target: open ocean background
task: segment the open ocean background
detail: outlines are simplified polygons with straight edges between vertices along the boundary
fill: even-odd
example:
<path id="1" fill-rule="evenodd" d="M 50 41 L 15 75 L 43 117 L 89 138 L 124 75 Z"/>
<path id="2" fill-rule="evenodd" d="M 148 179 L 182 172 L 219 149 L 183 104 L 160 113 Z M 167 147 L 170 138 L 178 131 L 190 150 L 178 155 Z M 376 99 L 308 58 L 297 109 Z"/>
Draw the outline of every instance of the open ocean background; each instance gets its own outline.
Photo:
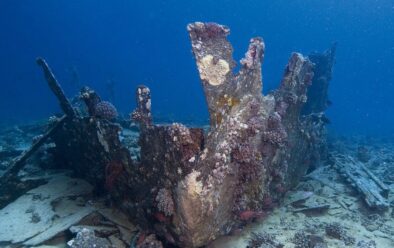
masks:
<path id="1" fill-rule="evenodd" d="M 357 133 L 393 137 L 394 126 L 394 0 L 246 0 L 242 1 L 228 0 L 209 1 L 165 0 L 136 1 L 72 0 L 0 0 L 0 124 L 12 124 L 47 118 L 60 110 L 56 100 L 48 88 L 41 71 L 34 61 L 39 55 L 46 59 L 69 97 L 76 95 L 79 89 L 75 84 L 73 71 L 77 71 L 80 82 L 98 91 L 105 100 L 110 97 L 107 87 L 109 81 L 115 82 L 115 103 L 120 113 L 129 114 L 135 106 L 135 87 L 141 83 L 151 87 L 154 116 L 160 119 L 198 123 L 207 123 L 207 111 L 186 27 L 188 23 L 196 21 L 215 22 L 229 26 L 231 30 L 230 40 L 234 47 L 234 58 L 238 62 L 246 51 L 250 37 L 262 36 L 266 44 L 266 54 L 263 66 L 264 94 L 276 88 L 280 81 L 291 52 L 296 51 L 306 55 L 314 51 L 324 51 L 334 42 L 338 42 L 336 62 L 329 93 L 332 103 L 328 115 L 332 123 L 330 128 L 336 133 L 345 134 Z"/>

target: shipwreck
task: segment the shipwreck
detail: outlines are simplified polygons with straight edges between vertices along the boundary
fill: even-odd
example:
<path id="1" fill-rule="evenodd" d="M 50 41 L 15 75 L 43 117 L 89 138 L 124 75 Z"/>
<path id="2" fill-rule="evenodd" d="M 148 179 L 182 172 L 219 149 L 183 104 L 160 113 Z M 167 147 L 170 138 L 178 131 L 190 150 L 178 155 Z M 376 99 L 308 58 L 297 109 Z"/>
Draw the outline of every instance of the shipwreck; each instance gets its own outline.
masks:
<path id="1" fill-rule="evenodd" d="M 131 121 L 138 123 L 140 135 L 139 139 L 140 151 L 139 159 L 132 159 L 129 151 L 120 140 L 118 134 L 122 127 L 114 119 L 118 115 L 113 105 L 102 100 L 94 90 L 84 87 L 80 93 L 80 99 L 85 103 L 87 111 L 82 111 L 73 106 L 64 94 L 53 73 L 43 58 L 36 61 L 42 69 L 49 86 L 59 101 L 63 115 L 52 122 L 48 131 L 33 143 L 32 147 L 15 161 L 1 178 L 2 197 L 0 201 L 2 206 L 13 197 L 8 192 L 23 192 L 27 186 L 19 182 L 17 174 L 28 156 L 49 139 L 57 145 L 52 151 L 59 167 L 71 169 L 79 176 L 93 185 L 97 193 L 109 195 L 112 203 L 126 213 L 141 230 L 136 247 L 160 247 L 167 245 L 182 247 L 200 247 L 256 219 L 262 218 L 273 208 L 279 205 L 285 193 L 296 186 L 301 178 L 327 156 L 326 139 L 327 118 L 323 115 L 328 105 L 327 91 L 335 58 L 335 46 L 323 53 L 316 53 L 306 56 L 296 52 L 291 55 L 278 89 L 266 95 L 262 95 L 262 64 L 266 47 L 262 38 L 252 38 L 244 57 L 240 62 L 240 69 L 236 73 L 237 64 L 232 57 L 233 49 L 227 38 L 230 32 L 228 27 L 214 23 L 197 22 L 188 25 L 192 48 L 206 99 L 210 120 L 209 131 L 176 123 L 164 125 L 155 124 L 151 109 L 154 105 L 148 86 L 140 85 L 136 91 L 137 107 L 131 115 Z"/>

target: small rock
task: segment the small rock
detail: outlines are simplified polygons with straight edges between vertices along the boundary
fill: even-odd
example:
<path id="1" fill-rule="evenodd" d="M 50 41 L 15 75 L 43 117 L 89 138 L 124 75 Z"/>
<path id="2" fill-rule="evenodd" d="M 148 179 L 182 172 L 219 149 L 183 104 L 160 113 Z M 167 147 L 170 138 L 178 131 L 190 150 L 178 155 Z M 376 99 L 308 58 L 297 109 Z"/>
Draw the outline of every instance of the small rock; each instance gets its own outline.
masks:
<path id="1" fill-rule="evenodd" d="M 157 240 L 156 235 L 152 234 L 150 234 L 139 244 L 137 244 L 136 248 L 163 248 L 161 241 Z"/>
<path id="2" fill-rule="evenodd" d="M 361 242 L 360 240 L 357 244 L 357 248 L 376 248 L 377 246 L 376 247 L 376 242 L 372 240 L 368 241 L 368 242 L 363 240 Z"/>
<path id="3" fill-rule="evenodd" d="M 111 245 L 107 239 L 96 237 L 93 230 L 90 230 L 86 228 L 84 228 L 79 232 L 77 233 L 76 237 L 68 242 L 67 241 L 67 245 L 71 248 L 111 248 Z"/>

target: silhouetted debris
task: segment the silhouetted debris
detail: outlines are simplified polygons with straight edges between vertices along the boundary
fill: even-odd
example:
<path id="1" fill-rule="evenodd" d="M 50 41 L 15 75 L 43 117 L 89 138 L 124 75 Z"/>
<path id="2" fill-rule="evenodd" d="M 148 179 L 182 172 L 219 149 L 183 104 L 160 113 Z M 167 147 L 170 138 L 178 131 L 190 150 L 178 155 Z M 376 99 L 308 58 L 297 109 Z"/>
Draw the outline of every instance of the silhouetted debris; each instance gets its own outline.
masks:
<path id="1" fill-rule="evenodd" d="M 45 60 L 41 58 L 37 58 L 37 64 L 42 67 L 43 72 L 49 86 L 49 87 L 58 99 L 59 100 L 60 106 L 65 114 L 70 118 L 74 118 L 76 115 L 76 113 L 73 108 L 71 104 L 65 95 L 62 88 L 61 87 L 57 81 L 54 75 Z"/>
<path id="2" fill-rule="evenodd" d="M 328 98 L 328 92 L 329 82 L 331 81 L 332 75 L 333 66 L 335 62 L 336 46 L 336 42 L 328 50 L 323 53 L 313 53 L 308 56 L 309 60 L 314 64 L 314 75 L 311 87 L 308 90 L 307 96 L 309 100 L 303 108 L 302 113 L 307 115 L 307 114 L 324 112 L 332 103 Z"/>

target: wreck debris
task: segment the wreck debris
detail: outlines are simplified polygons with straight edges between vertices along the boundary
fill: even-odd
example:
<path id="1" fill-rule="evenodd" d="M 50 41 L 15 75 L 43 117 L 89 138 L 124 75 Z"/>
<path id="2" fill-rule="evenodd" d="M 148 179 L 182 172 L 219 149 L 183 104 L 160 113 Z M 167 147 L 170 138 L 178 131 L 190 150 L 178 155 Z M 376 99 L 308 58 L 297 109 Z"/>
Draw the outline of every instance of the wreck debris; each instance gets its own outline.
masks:
<path id="1" fill-rule="evenodd" d="M 78 176 L 83 177 L 93 184 L 98 192 L 106 186 L 109 191 L 113 185 L 117 183 L 117 177 L 125 176 L 121 174 L 125 165 L 132 165 L 131 157 L 127 149 L 121 144 L 118 134 L 120 130 L 120 126 L 107 120 L 115 117 L 116 109 L 108 104 L 108 102 L 103 102 L 96 92 L 86 87 L 81 90 L 81 99 L 83 99 L 88 109 L 88 116 L 80 115 L 72 106 L 66 97 L 60 85 L 45 60 L 40 58 L 36 61 L 42 68 L 49 85 L 58 100 L 65 115 L 54 122 L 46 133 L 40 136 L 35 140 L 30 148 L 22 153 L 20 157 L 13 162 L 1 177 L 0 184 L 0 207 L 4 206 L 24 192 L 28 191 L 32 186 L 37 186 L 43 183 L 43 180 L 21 182 L 17 176 L 27 159 L 40 147 L 50 139 L 55 143 L 56 149 L 52 150 L 57 166 L 61 168 L 73 169 Z M 102 118 L 97 118 L 97 104 L 102 103 L 105 107 L 101 116 Z"/>
<path id="2" fill-rule="evenodd" d="M 23 152 L 6 171 L 0 179 L 0 184 L 6 183 L 11 177 L 15 177 L 23 166 L 27 159 L 40 147 L 58 130 L 65 121 L 66 117 L 67 116 L 63 116 L 44 134 L 39 137 L 32 145 L 29 149 Z"/>
<path id="3" fill-rule="evenodd" d="M 110 189 L 117 180 L 115 177 L 120 176 L 120 172 L 113 172 L 109 170 L 115 168 L 117 171 L 125 165 L 132 165 L 130 154 L 125 147 L 123 147 L 119 139 L 118 132 L 122 129 L 119 125 L 109 121 L 117 116 L 117 112 L 114 106 L 108 102 L 102 101 L 99 95 L 94 91 L 87 87 L 83 87 L 80 93 L 80 98 L 84 101 L 88 111 L 88 116 L 79 115 L 71 105 L 65 96 L 60 85 L 56 80 L 45 60 L 38 58 L 37 63 L 42 66 L 49 86 L 57 97 L 64 112 L 68 118 L 67 118 L 60 131 L 55 133 L 52 138 L 57 148 L 54 155 L 56 160 L 61 167 L 69 168 L 73 169 L 76 174 L 86 179 L 96 187 L 97 192 L 104 188 L 106 181 Z M 115 162 L 121 165 L 116 167 L 112 166 Z"/>
<path id="4" fill-rule="evenodd" d="M 42 135 L 36 140 L 34 142 L 29 149 L 25 151 L 10 164 L 7 169 L 0 178 L 0 209 L 26 191 L 33 186 L 37 186 L 42 183 L 42 179 L 36 182 L 28 182 L 22 183 L 17 176 L 19 172 L 24 166 L 26 161 L 61 127 L 64 123 L 66 119 L 66 116 L 63 116 L 55 123 L 49 129 L 46 133 Z M 29 186 L 27 185 L 32 184 Z"/>
<path id="5" fill-rule="evenodd" d="M 68 198 L 79 197 L 87 195 L 94 189 L 86 181 L 79 179 L 73 179 L 63 174 L 52 175 L 48 183 L 31 190 L 4 208 L 0 210 L 0 241 L 4 242 L 17 243 L 23 244 L 27 246 L 32 246 L 37 245 L 53 237 L 73 225 L 92 212 L 94 210 L 89 206 L 78 206 L 76 201 L 69 200 Z"/>
<path id="6" fill-rule="evenodd" d="M 115 116 L 114 108 L 102 101 L 96 92 L 87 88 L 82 89 L 81 96 L 88 110 L 88 115 L 81 114 L 72 107 L 45 61 L 38 58 L 38 64 L 42 66 L 49 85 L 58 98 L 63 111 L 67 117 L 59 130 L 51 136 L 56 146 L 54 154 L 59 166 L 73 169 L 74 173 L 90 182 L 97 192 L 108 192 L 119 207 L 137 220 L 141 228 L 147 230 L 138 243 L 147 247 L 160 246 L 160 242 L 156 240 L 156 235 L 169 244 L 184 247 L 199 247 L 229 232 L 243 222 L 264 216 L 267 203 L 273 205 L 279 202 L 287 191 L 295 186 L 311 165 L 319 159 L 320 143 L 324 138 L 323 114 L 312 112 L 306 116 L 300 115 L 304 104 L 308 102 L 307 91 L 312 81 L 315 67 L 309 59 L 298 53 L 293 53 L 286 67 L 279 89 L 265 96 L 262 95 L 262 82 L 261 67 L 265 46 L 263 40 L 259 37 L 251 39 L 238 73 L 234 74 L 235 63 L 232 57 L 232 48 L 226 37 L 230 30 L 221 24 L 198 22 L 188 25 L 194 55 L 206 98 L 210 119 L 210 128 L 206 136 L 202 128 L 190 128 L 178 123 L 167 125 L 154 125 L 152 121 L 150 91 L 145 85 L 137 88 L 137 108 L 131 117 L 140 124 L 140 161 L 133 161 L 128 150 L 122 144 L 119 139 L 120 126 L 107 120 Z M 104 114 L 97 114 L 100 105 L 105 109 Z"/>
<path id="7" fill-rule="evenodd" d="M 80 91 L 79 98 L 83 100 L 87 108 L 89 116 L 95 116 L 95 112 L 96 105 L 102 101 L 100 96 L 93 90 L 86 86 L 84 86 Z"/>
<path id="8" fill-rule="evenodd" d="M 136 91 L 136 97 L 137 107 L 135 111 L 133 112 L 131 116 L 134 121 L 136 121 L 141 124 L 142 127 L 150 125 L 152 121 L 151 110 L 151 100 L 150 89 L 143 85 L 138 86 L 138 87 Z"/>
<path id="9" fill-rule="evenodd" d="M 128 166 L 112 193 L 114 201 L 125 211 L 136 218 L 142 227 L 153 232 L 162 237 L 169 243 L 184 247 L 198 247 L 206 244 L 221 235 L 229 233 L 237 224 L 244 221 L 240 216 L 265 216 L 264 203 L 269 197 L 271 206 L 280 201 L 286 191 L 296 185 L 312 163 L 321 158 L 317 155 L 324 132 L 320 132 L 325 123 L 319 114 L 311 113 L 306 117 L 300 115 L 302 108 L 307 100 L 307 89 L 311 84 L 314 72 L 313 64 L 305 57 L 298 53 L 292 54 L 284 73 L 283 79 L 278 90 L 266 96 L 262 95 L 262 83 L 261 66 L 265 46 L 261 38 L 254 38 L 250 40 L 249 48 L 241 62 L 241 70 L 236 74 L 232 73 L 236 65 L 232 57 L 232 48 L 226 37 L 230 30 L 221 24 L 198 22 L 188 25 L 193 51 L 207 102 L 210 119 L 210 129 L 206 136 L 200 128 L 189 128 L 181 124 L 157 125 L 152 124 L 150 90 L 145 86 L 139 86 L 136 91 L 137 107 L 131 117 L 140 124 L 141 161 L 133 167 Z M 126 188 L 129 193 L 124 195 Z"/>
<path id="10" fill-rule="evenodd" d="M 299 202 L 304 201 L 310 197 L 313 196 L 313 192 L 309 191 L 297 191 L 295 192 L 289 192 L 289 193 L 283 203 L 284 206 L 289 205 L 297 204 Z"/>
<path id="11" fill-rule="evenodd" d="M 56 241 L 56 237 L 61 237 L 66 240 L 69 240 L 70 234 L 76 234 L 86 229 L 93 231 L 96 237 L 109 240 L 113 247 L 129 247 L 133 234 L 137 229 L 122 212 L 113 207 L 105 206 L 104 199 L 99 199 L 92 195 L 93 187 L 84 180 L 69 177 L 70 171 L 49 175 L 49 182 L 34 189 L 27 192 L 23 195 L 0 211 L 0 242 L 1 246 L 25 246 L 30 247 L 40 245 L 44 245 Z M 78 242 L 74 243 L 75 246 L 79 243 L 77 238 L 73 240 Z M 93 246 L 94 242 L 89 244 Z"/>
<path id="12" fill-rule="evenodd" d="M 315 192 L 308 200 L 300 205 L 311 206 L 315 204 L 329 204 L 331 208 L 322 214 L 311 213 L 307 212 L 297 213 L 293 212 L 294 208 L 289 206 L 277 208 L 262 221 L 255 223 L 249 227 L 242 230 L 240 234 L 220 237 L 209 245 L 213 247 L 243 247 L 247 245 L 250 230 L 261 232 L 269 232 L 282 242 L 286 242 L 287 246 L 291 246 L 290 242 L 294 242 L 295 233 L 303 230 L 307 239 L 309 235 L 324 238 L 325 245 L 316 247 L 356 247 L 363 248 L 386 247 L 394 247 L 394 223 L 392 207 L 388 211 L 383 213 L 374 209 L 370 209 L 360 204 L 360 198 L 338 172 L 334 167 L 332 162 L 323 167 L 319 167 L 297 185 L 296 190 Z M 370 152 L 371 162 L 365 166 L 372 171 L 379 179 L 383 178 L 393 169 L 394 147 L 393 140 L 370 139 L 365 145 Z M 330 142 L 330 160 L 334 162 L 333 157 L 344 155 L 331 152 L 341 149 L 344 154 L 357 154 L 358 143 L 364 136 L 347 136 L 345 139 L 341 137 L 334 137 Z M 328 223 L 341 223 L 348 236 L 355 238 L 355 244 L 346 246 L 343 241 L 327 236 L 325 228 Z M 391 192 L 388 197 L 389 202 L 393 202 L 394 196 Z M 394 184 L 388 185 L 392 192 Z M 285 202 L 290 195 L 285 194 Z"/>
<path id="13" fill-rule="evenodd" d="M 324 134 L 315 131 L 325 126 L 324 116 L 315 113 L 299 117 L 298 108 L 293 108 L 288 102 L 301 104 L 307 100 L 304 90 L 285 89 L 263 97 L 261 105 L 254 97 L 246 109 L 250 110 L 251 114 L 244 113 L 245 96 L 240 92 L 240 99 L 228 95 L 217 102 L 217 111 L 223 111 L 224 115 L 215 115 L 215 119 L 207 136 L 198 128 L 192 129 L 180 124 L 160 126 L 152 124 L 150 109 L 150 97 L 140 97 L 149 101 L 141 101 L 139 107 L 143 106 L 145 121 L 140 122 L 142 131 L 140 142 L 143 146 L 141 163 L 134 163 L 118 142 L 118 127 L 104 118 L 97 118 L 93 111 L 91 115 L 67 119 L 55 138 L 57 145 L 69 142 L 64 161 L 75 163 L 71 168 L 78 172 L 77 161 L 81 157 L 85 167 L 91 162 L 93 168 L 89 168 L 81 175 L 96 183 L 96 187 L 104 186 L 123 209 L 133 213 L 141 223 L 155 222 L 151 225 L 140 225 L 150 230 L 137 242 L 144 247 L 162 247 L 158 236 L 168 244 L 183 245 L 191 245 L 204 244 L 229 231 L 240 222 L 265 215 L 266 206 L 276 205 L 286 191 L 292 188 L 306 168 L 315 161 L 317 157 L 309 157 L 303 160 L 297 157 L 297 153 L 314 154 L 317 141 Z M 216 87 L 224 86 L 232 73 L 226 69 L 232 65 L 222 58 L 216 59 L 207 55 L 201 70 L 203 83 Z M 111 228 L 89 228 L 80 223 L 70 229 L 80 232 L 85 228 L 98 231 L 93 234 L 89 229 L 86 233 L 93 238 L 110 235 L 107 239 L 117 247 L 121 247 L 131 239 L 130 230 L 124 234 L 120 226 L 120 233 L 112 234 L 114 224 L 106 222 Z M 202 39 L 211 39 L 228 31 L 223 32 L 217 25 L 210 23 L 207 31 L 200 34 Z M 250 47 L 241 63 L 244 68 L 253 68 L 255 61 L 255 49 Z M 302 233 L 297 236 L 302 245 L 310 238 L 314 238 L 318 247 L 324 247 L 321 237 Z M 27 209 L 32 224 L 42 223 L 43 218 L 33 209 Z M 350 244 L 355 244 L 334 228 L 326 233 Z M 377 184 L 381 186 L 382 195 L 389 193 L 386 187 L 369 171 L 362 169 Z M 220 205 L 231 202 L 232 211 L 224 212 L 227 216 L 215 219 L 217 213 L 226 208 Z M 187 216 L 187 211 L 178 210 L 180 206 L 188 210 L 196 206 L 203 215 Z M 289 62 L 290 69 L 286 73 L 290 81 L 298 79 L 288 74 L 298 70 L 295 62 Z M 198 235 L 200 224 L 207 227 L 212 237 Z M 367 242 L 359 241 L 357 247 L 376 247 L 375 241 Z M 228 221 L 222 226 L 203 218 L 206 213 L 214 221 Z M 97 169 L 99 180 L 89 177 L 89 173 Z M 98 147 L 99 157 L 88 156 Z M 351 211 L 354 206 L 345 202 L 344 209 Z M 387 238 L 393 231 L 385 230 L 381 237 Z M 79 148 L 82 152 L 74 157 L 68 157 Z M 201 208 L 200 201 L 208 204 L 206 208 Z M 264 179 L 259 188 L 255 182 Z M 320 182 L 327 182 L 333 178 L 328 177 Z M 81 134 L 74 130 L 82 127 Z M 276 108 L 273 114 L 270 103 Z M 237 146 L 233 140 L 242 141 Z M 226 183 L 224 188 L 218 182 Z M 200 222 L 193 226 L 193 220 Z M 220 72 L 217 76 L 212 70 Z M 145 87 L 145 92 L 149 93 L 149 89 Z M 220 108 L 225 104 L 229 108 Z M 236 184 L 230 184 L 233 178 Z M 275 103 L 278 99 L 283 103 Z M 131 226 L 127 222 L 123 226 Z M 241 127 L 236 129 L 233 125 Z"/>
<path id="14" fill-rule="evenodd" d="M 337 158 L 335 162 L 335 167 L 352 185 L 354 187 L 362 194 L 366 203 L 369 207 L 378 209 L 383 210 L 387 209 L 390 205 L 388 199 L 389 188 L 382 182 L 367 168 L 360 162 L 355 161 L 354 159 L 349 156 L 344 156 L 336 155 Z"/>
<path id="15" fill-rule="evenodd" d="M 99 95 L 94 91 L 88 87 L 84 86 L 81 90 L 80 94 L 80 98 L 84 101 L 86 106 L 87 106 L 89 115 L 92 116 L 105 119 L 107 120 L 111 120 L 115 119 L 118 115 L 118 113 L 114 105 L 111 103 L 107 101 L 102 101 Z"/>
<path id="16" fill-rule="evenodd" d="M 323 53 L 313 53 L 308 56 L 311 62 L 315 64 L 314 71 L 314 76 L 312 84 L 308 90 L 307 96 L 310 100 L 304 105 L 303 110 L 303 114 L 307 115 L 307 114 L 324 112 L 331 103 L 328 97 L 328 87 L 332 77 L 332 71 L 335 60 L 336 48 L 337 44 L 335 43 L 328 50 Z"/>
<path id="17" fill-rule="evenodd" d="M 41 66 L 49 86 L 52 91 L 58 99 L 60 104 L 60 106 L 64 113 L 70 118 L 74 118 L 76 115 L 76 113 L 73 108 L 71 104 L 65 95 L 62 89 L 57 81 L 55 77 L 45 60 L 41 58 L 37 58 L 36 63 L 40 66 Z"/>
<path id="18" fill-rule="evenodd" d="M 294 213 L 299 212 L 320 212 L 328 210 L 330 207 L 330 205 L 328 204 L 323 204 L 319 205 L 313 205 L 301 208 L 294 209 L 293 211 Z"/>

